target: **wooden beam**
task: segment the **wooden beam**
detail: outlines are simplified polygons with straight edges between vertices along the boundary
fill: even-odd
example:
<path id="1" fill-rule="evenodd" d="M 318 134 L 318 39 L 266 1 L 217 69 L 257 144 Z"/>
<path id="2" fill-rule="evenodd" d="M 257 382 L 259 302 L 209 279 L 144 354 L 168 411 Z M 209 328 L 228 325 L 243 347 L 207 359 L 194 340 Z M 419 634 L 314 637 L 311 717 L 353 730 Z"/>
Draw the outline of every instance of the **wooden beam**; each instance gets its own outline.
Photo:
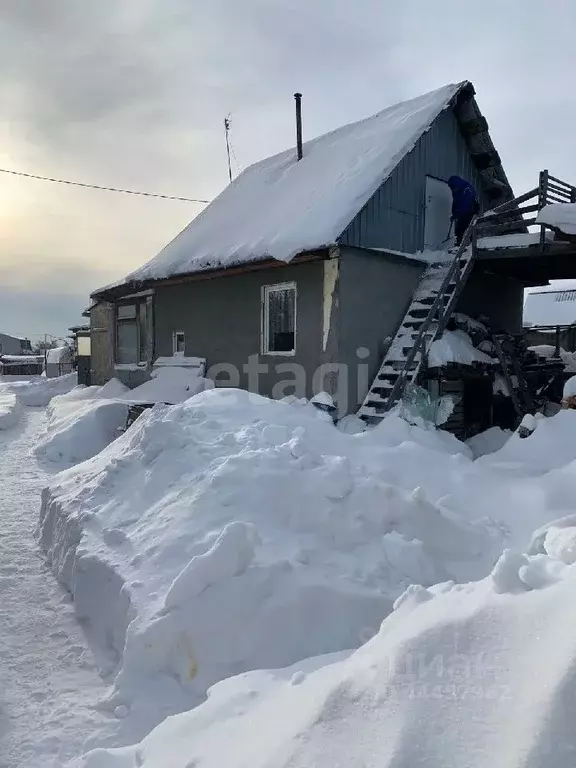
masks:
<path id="1" fill-rule="evenodd" d="M 482 116 L 469 120 L 460 122 L 460 126 L 461 132 L 466 136 L 473 136 L 488 131 L 488 124 L 486 118 Z"/>
<path id="2" fill-rule="evenodd" d="M 574 188 L 570 184 L 553 176 L 550 175 L 548 176 L 549 180 L 561 185 L 565 186 L 569 188 Z"/>
<path id="3" fill-rule="evenodd" d="M 478 170 L 486 170 L 495 166 L 501 165 L 501 160 L 499 155 L 495 149 L 493 151 L 477 153 L 472 153 L 472 160 Z"/>
<path id="4" fill-rule="evenodd" d="M 538 188 L 535 188 L 519 197 L 515 198 L 500 205 L 488 212 L 486 215 L 501 212 L 509 209 L 510 208 L 518 207 L 520 204 L 529 200 L 538 195 Z"/>
<path id="5" fill-rule="evenodd" d="M 494 214 L 490 213 L 481 218 L 478 223 L 480 226 L 487 225 L 493 222 L 505 221 L 515 216 L 520 226 L 523 222 L 521 215 L 538 211 L 539 209 L 537 203 L 529 206 L 525 206 L 524 208 L 512 209 Z"/>

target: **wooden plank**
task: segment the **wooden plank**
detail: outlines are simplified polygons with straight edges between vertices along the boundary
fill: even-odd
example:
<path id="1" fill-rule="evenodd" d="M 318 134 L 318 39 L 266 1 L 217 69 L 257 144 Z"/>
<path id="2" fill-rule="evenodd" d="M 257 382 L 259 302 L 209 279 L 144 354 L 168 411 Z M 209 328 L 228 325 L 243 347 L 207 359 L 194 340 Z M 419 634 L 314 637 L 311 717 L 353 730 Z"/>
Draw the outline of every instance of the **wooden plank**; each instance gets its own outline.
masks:
<path id="1" fill-rule="evenodd" d="M 535 204 L 521 208 L 506 211 L 493 214 L 488 214 L 478 221 L 480 225 L 488 224 L 491 222 L 503 221 L 515 216 L 521 224 L 521 215 L 535 212 L 540 210 L 538 204 Z"/>
<path id="2" fill-rule="evenodd" d="M 562 198 L 552 194 L 548 193 L 547 197 L 546 204 L 565 204 L 570 203 L 570 199 L 568 198 Z"/>
<path id="3" fill-rule="evenodd" d="M 504 222 L 501 224 L 496 224 L 491 227 L 492 232 L 490 236 L 497 236 L 504 233 L 517 231 L 518 229 L 535 224 L 537 218 L 533 217 L 534 218 L 523 219 L 522 221 Z"/>
<path id="4" fill-rule="evenodd" d="M 486 215 L 502 212 L 511 208 L 518 207 L 521 203 L 526 202 L 532 198 L 537 196 L 539 191 L 537 187 L 528 192 L 523 195 L 494 208 L 487 212 Z"/>
<path id="5" fill-rule="evenodd" d="M 549 180 L 562 185 L 572 188 L 574 186 L 566 182 L 551 175 L 549 175 L 548 178 Z"/>
<path id="6" fill-rule="evenodd" d="M 570 187 L 562 187 L 557 185 L 553 183 L 548 183 L 548 191 L 553 191 L 558 193 L 562 196 L 570 197 L 571 189 Z"/>

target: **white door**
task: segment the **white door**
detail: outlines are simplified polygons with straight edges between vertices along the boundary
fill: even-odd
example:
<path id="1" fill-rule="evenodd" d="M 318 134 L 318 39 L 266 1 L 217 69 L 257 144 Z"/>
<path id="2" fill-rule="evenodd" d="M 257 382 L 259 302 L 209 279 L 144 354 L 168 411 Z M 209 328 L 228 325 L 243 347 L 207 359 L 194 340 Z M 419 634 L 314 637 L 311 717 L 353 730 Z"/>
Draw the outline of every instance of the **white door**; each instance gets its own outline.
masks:
<path id="1" fill-rule="evenodd" d="M 427 175 L 426 180 L 425 232 L 425 250 L 443 250 L 451 246 L 451 241 L 446 242 L 450 223 L 452 203 L 452 193 L 447 183 Z M 451 238 L 455 235 L 452 230 Z"/>

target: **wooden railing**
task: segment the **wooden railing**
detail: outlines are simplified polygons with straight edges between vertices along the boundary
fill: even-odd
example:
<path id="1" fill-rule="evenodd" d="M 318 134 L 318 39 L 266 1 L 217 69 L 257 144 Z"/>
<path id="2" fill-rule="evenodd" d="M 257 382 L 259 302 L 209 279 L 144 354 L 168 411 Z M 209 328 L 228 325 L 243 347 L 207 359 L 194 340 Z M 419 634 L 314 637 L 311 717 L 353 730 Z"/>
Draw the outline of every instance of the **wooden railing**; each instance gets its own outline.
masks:
<path id="1" fill-rule="evenodd" d="M 497 236 L 510 233 L 527 232 L 529 226 L 535 225 L 538 212 L 546 205 L 556 203 L 576 203 L 576 187 L 551 175 L 545 170 L 540 172 L 538 186 L 528 192 L 489 211 L 478 218 L 473 239 L 475 244 L 478 238 L 486 236 Z M 543 250 L 546 242 L 546 225 L 540 225 L 540 245 Z"/>

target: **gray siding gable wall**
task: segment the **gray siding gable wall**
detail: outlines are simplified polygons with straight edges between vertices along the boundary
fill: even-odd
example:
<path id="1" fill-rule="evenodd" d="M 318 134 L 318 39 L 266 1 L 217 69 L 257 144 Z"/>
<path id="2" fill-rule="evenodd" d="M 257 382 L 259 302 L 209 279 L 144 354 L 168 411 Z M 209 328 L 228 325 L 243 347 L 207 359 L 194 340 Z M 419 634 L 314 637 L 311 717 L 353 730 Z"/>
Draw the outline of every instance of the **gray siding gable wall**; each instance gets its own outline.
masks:
<path id="1" fill-rule="evenodd" d="M 473 163 L 470 151 L 462 135 L 456 118 L 452 109 L 447 109 L 439 116 L 387 179 L 353 220 L 340 237 L 339 244 L 373 248 L 387 248 L 413 254 L 423 248 L 424 238 L 425 192 L 426 174 L 445 179 L 452 175 L 458 175 L 471 181 L 477 188 L 481 205 L 488 209 L 488 201 L 484 198 L 482 178 Z"/>

